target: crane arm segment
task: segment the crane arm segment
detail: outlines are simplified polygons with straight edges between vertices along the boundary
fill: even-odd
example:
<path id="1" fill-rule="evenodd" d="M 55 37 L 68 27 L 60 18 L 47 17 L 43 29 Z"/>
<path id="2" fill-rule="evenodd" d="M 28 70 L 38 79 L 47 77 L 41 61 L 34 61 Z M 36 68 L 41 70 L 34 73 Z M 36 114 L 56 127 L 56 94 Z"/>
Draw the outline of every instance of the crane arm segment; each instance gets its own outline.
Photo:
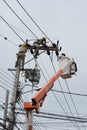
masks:
<path id="1" fill-rule="evenodd" d="M 47 81 L 45 85 L 43 85 L 39 91 L 33 96 L 32 100 L 32 104 L 35 105 L 39 103 L 40 103 L 40 106 L 42 106 L 43 101 L 47 94 L 53 86 L 53 85 L 57 78 L 61 75 L 63 71 L 61 69 L 59 70 Z"/>

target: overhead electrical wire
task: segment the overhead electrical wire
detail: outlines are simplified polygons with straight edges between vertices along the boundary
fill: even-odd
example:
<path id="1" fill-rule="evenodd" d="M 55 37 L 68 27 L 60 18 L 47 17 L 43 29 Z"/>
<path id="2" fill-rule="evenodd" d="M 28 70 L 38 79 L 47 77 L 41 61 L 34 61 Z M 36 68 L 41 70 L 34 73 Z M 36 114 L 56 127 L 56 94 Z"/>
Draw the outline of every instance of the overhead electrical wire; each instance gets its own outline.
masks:
<path id="1" fill-rule="evenodd" d="M 14 85 L 8 81 L 0 75 L 0 79 L 1 79 L 8 84 L 12 86 Z"/>
<path id="2" fill-rule="evenodd" d="M 5 0 L 2 1 L 8 6 L 8 7 L 15 15 L 22 23 L 33 35 L 35 38 L 38 38 L 33 32 L 23 21 L 17 14 L 11 7 Z"/>
<path id="3" fill-rule="evenodd" d="M 45 65 L 40 56 L 39 55 L 40 61 L 40 62 L 44 68 L 44 69 L 49 77 L 50 77 L 48 72 L 47 71 L 47 67 L 46 69 Z"/>
<path id="4" fill-rule="evenodd" d="M 0 76 L 5 78 L 9 80 L 8 82 L 13 83 L 13 80 L 7 76 L 8 75 L 1 73 L 3 72 L 0 72 Z M 10 75 L 10 77 L 11 77 L 11 76 Z M 12 84 L 11 83 L 11 85 L 12 85 Z"/>
<path id="5" fill-rule="evenodd" d="M 34 116 L 38 117 L 42 117 L 50 119 L 52 118 L 53 119 L 64 120 L 68 121 L 66 120 L 73 122 L 75 118 L 76 122 L 81 123 L 82 122 L 83 123 L 87 123 L 87 120 L 81 119 L 74 117 L 68 117 L 70 116 L 66 117 L 62 117 L 62 115 L 58 116 L 55 114 L 56 115 L 51 114 L 53 115 L 47 114 L 48 115 L 42 114 L 38 114 L 40 115 L 34 114 Z"/>
<path id="6" fill-rule="evenodd" d="M 37 130 L 41 130 L 41 127 L 43 127 L 37 124 L 38 121 L 34 119 L 33 124 L 33 128 L 35 128 Z"/>
<path id="7" fill-rule="evenodd" d="M 62 122 L 58 121 L 52 121 L 54 120 L 50 121 L 46 122 L 46 121 L 42 123 L 43 122 L 38 122 L 38 124 L 43 124 L 50 125 L 54 125 L 55 126 L 56 124 L 57 128 L 60 127 L 73 127 L 70 121 L 60 121 Z M 81 127 L 81 126 L 80 125 L 80 127 Z"/>
<path id="8" fill-rule="evenodd" d="M 46 34 L 35 21 L 31 16 L 26 10 L 21 3 L 17 0 L 16 0 L 17 2 L 27 15 L 37 27 L 42 33 L 42 35 L 43 33 L 45 37 L 52 43 L 51 39 L 46 35 Z"/>
<path id="9" fill-rule="evenodd" d="M 18 45 L 14 43 L 14 42 L 10 40 L 5 36 L 1 34 L 0 35 L 0 36 L 4 38 L 4 40 L 8 41 L 9 42 L 17 47 L 18 47 Z"/>
<path id="10" fill-rule="evenodd" d="M 1 68 L 0 67 L 0 71 L 5 75 L 7 76 L 5 77 L 10 77 L 11 82 L 12 80 L 13 79 L 15 78 L 11 76 L 13 75 L 8 74 L 6 71 Z M 11 80 L 11 78 L 12 78 L 12 79 Z"/>
<path id="11" fill-rule="evenodd" d="M 23 37 L 20 37 L 18 33 L 12 28 L 4 18 L 0 15 L 0 17 L 8 26 L 20 39 L 24 42 L 26 42 L 21 38 Z"/>
<path id="12" fill-rule="evenodd" d="M 17 30 L 30 37 L 31 37 L 33 38 L 28 41 L 32 40 L 35 40 L 34 37 L 31 36 L 27 33 L 15 26 L 9 23 L 8 24 L 16 30 Z M 12 44 L 18 47 L 18 45 L 12 41 L 8 39 L 8 37 L 1 34 L 0 33 L 0 37 L 4 38 L 4 40 L 6 40 Z M 1 18 L 0 20 L 3 21 Z"/>
<path id="13" fill-rule="evenodd" d="M 80 117 L 75 104 L 73 98 L 71 94 L 70 93 L 70 97 L 72 101 L 73 105 L 78 116 L 79 117 Z M 68 90 L 69 93 L 70 91 L 68 84 L 66 79 L 65 81 L 66 85 Z M 86 130 L 85 126 L 82 124 L 82 127 Z"/>
<path id="14" fill-rule="evenodd" d="M 59 100 L 54 92 L 53 93 L 53 94 L 58 103 L 61 107 L 63 111 L 66 115 L 67 116 L 68 116 L 66 111 L 65 110 L 63 106 Z"/>
<path id="15" fill-rule="evenodd" d="M 44 78 L 46 81 L 47 83 L 47 79 L 46 76 L 45 76 L 43 71 L 42 70 L 37 60 L 35 59 L 34 59 L 42 73 Z"/>
<path id="16" fill-rule="evenodd" d="M 61 104 L 60 103 L 56 95 L 55 95 L 55 92 L 54 95 L 57 101 L 60 105 L 64 113 L 66 114 L 66 117 L 70 117 L 68 115 Z M 79 127 L 78 125 L 75 118 L 72 120 L 72 122 L 74 126 L 75 127 L 79 129 Z M 75 125 L 74 123 L 76 123 L 76 126 Z M 73 113 L 72 116 L 73 116 Z M 77 126 L 77 127 L 76 126 Z"/>
<path id="17" fill-rule="evenodd" d="M 2 83 L 3 83 L 3 85 L 1 84 L 0 83 L 0 87 L 4 89 L 5 90 L 10 90 L 6 88 L 3 86 L 4 85 L 7 87 L 10 87 L 8 85 L 2 82 L 0 81 Z"/>
<path id="18" fill-rule="evenodd" d="M 63 95 L 65 99 L 67 105 L 71 115 L 73 116 L 73 114 L 70 106 L 64 93 L 63 94 Z M 79 130 L 80 130 L 80 128 L 76 121 L 75 119 L 73 123 L 77 123 L 75 125 L 77 126 Z M 58 82 L 59 82 L 62 92 L 63 90 L 63 89 L 61 85 L 59 79 Z"/>
<path id="19" fill-rule="evenodd" d="M 41 111 L 40 114 L 47 115 L 55 116 L 68 118 L 74 119 L 74 118 L 78 120 L 85 121 L 87 121 L 87 118 L 83 117 L 73 116 L 68 116 L 60 114 L 53 113 Z M 34 111 L 34 113 L 35 113 L 35 112 Z"/>
<path id="20" fill-rule="evenodd" d="M 37 121 L 35 124 L 37 125 L 38 124 L 42 129 L 42 127 L 46 130 L 47 130 L 47 125 L 45 125 L 44 121 L 41 120 L 41 119 L 34 116 L 34 117 Z M 42 123 L 37 123 L 40 122 Z M 36 118 L 37 118 L 38 119 L 36 119 Z"/>
<path id="21" fill-rule="evenodd" d="M 70 121 L 72 121 L 68 123 L 70 123 L 75 119 L 76 119 L 76 122 L 81 123 L 82 122 L 83 123 L 87 123 L 87 118 L 79 117 L 74 116 L 72 117 L 73 116 L 68 116 L 55 113 L 42 112 L 42 110 L 39 114 L 38 116 L 35 112 L 33 114 L 36 118 L 37 116 L 40 117 L 44 116 L 45 119 L 45 117 L 49 119 L 51 118 L 48 116 L 51 116 L 52 118 L 53 119 L 66 120 L 66 119 Z M 26 114 L 22 112 L 23 113 L 18 112 L 18 114 L 24 114 L 22 115 Z"/>
<path id="22" fill-rule="evenodd" d="M 28 41 L 33 40 L 35 39 L 35 38 L 27 33 L 21 29 L 20 29 L 17 27 L 11 24 L 8 25 L 10 25 L 15 29 L 19 31 L 20 32 L 21 32 L 27 36 L 33 38 Z"/>
<path id="23" fill-rule="evenodd" d="M 12 76 L 8 75 L 8 73 L 7 73 L 2 69 L 0 69 L 0 85 L 3 86 L 4 85 L 5 86 L 4 89 L 6 86 L 6 90 L 8 86 L 8 91 L 10 87 L 12 89 L 13 84 L 13 80 L 10 78 L 8 78 Z"/>
<path id="24" fill-rule="evenodd" d="M 26 129 L 26 125 L 25 127 L 26 123 L 22 124 L 21 122 L 25 122 L 24 121 L 23 119 L 25 119 L 20 116 L 18 114 L 17 117 L 15 124 L 18 124 L 21 128 L 22 129 L 26 130 L 24 129 Z M 19 121 L 20 123 L 18 123 Z"/>
<path id="25" fill-rule="evenodd" d="M 12 86 L 9 85 L 8 82 L 5 81 L 4 83 L 4 80 L 2 80 L 1 82 L 0 80 L 0 85 L 2 88 L 2 84 L 6 86 L 6 88 L 4 87 L 7 91 L 7 86 L 9 91 L 9 88 L 12 89 Z"/>
<path id="26" fill-rule="evenodd" d="M 87 97 L 87 94 L 77 93 L 72 92 L 62 91 L 54 89 L 51 89 L 51 91 L 54 91 L 60 93 L 64 93 L 69 95 L 72 94 L 70 95 L 78 96 Z"/>

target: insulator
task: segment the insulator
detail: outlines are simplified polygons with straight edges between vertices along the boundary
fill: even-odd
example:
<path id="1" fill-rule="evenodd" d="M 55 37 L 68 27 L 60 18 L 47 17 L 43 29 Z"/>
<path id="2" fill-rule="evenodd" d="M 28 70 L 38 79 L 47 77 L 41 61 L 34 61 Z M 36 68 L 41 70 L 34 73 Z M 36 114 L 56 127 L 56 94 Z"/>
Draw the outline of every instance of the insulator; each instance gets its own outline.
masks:
<path id="1" fill-rule="evenodd" d="M 50 55 L 50 51 L 48 50 L 47 49 L 47 54 Z"/>
<path id="2" fill-rule="evenodd" d="M 57 52 L 56 50 L 55 52 L 58 57 L 59 53 L 58 50 Z"/>
<path id="3" fill-rule="evenodd" d="M 59 42 L 58 40 L 57 43 L 57 47 L 59 43 Z"/>
<path id="4" fill-rule="evenodd" d="M 31 54 L 33 54 L 34 53 L 32 49 L 30 49 Z"/>
<path id="5" fill-rule="evenodd" d="M 52 43 L 53 47 L 56 48 L 58 46 L 54 43 Z"/>

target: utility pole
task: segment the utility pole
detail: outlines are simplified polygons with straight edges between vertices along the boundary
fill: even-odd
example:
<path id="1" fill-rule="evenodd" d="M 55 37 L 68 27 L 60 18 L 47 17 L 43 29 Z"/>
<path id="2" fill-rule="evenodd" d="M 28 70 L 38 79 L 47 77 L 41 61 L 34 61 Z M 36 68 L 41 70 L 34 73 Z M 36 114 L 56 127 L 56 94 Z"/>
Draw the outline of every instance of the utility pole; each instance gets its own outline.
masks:
<path id="1" fill-rule="evenodd" d="M 26 47 L 24 45 L 22 48 L 22 45 L 19 49 L 19 52 L 17 54 L 17 59 L 15 67 L 16 67 L 15 80 L 14 81 L 13 92 L 10 105 L 10 109 L 9 118 L 8 116 L 9 120 L 8 129 L 10 130 L 14 130 L 15 122 L 16 121 L 15 112 L 17 100 L 17 95 L 19 84 L 20 71 L 21 67 L 23 70 L 24 64 L 25 54 L 26 50 L 25 52 Z M 22 49 L 24 50 L 21 50 Z"/>
<path id="2" fill-rule="evenodd" d="M 6 90 L 6 94 L 5 103 L 4 113 L 3 120 L 3 127 L 4 125 L 3 130 L 7 129 L 6 128 L 7 115 L 8 105 L 9 92 L 10 91 Z"/>
<path id="3" fill-rule="evenodd" d="M 17 91 L 17 90 L 19 82 L 20 66 L 19 65 L 16 69 L 15 81 L 14 82 L 13 94 L 11 100 L 10 107 L 10 111 L 8 119 L 9 117 L 9 123 L 8 128 L 9 130 L 13 130 L 15 122 L 15 112 L 16 104 L 16 100 L 17 96 L 16 98 L 17 94 L 16 95 Z"/>

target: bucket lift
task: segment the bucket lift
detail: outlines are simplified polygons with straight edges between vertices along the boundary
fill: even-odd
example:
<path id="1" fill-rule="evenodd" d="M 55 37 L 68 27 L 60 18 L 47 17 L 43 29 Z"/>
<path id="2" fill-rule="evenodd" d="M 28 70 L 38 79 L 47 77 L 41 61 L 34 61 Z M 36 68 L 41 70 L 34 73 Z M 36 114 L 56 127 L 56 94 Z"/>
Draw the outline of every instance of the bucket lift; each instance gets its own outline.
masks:
<path id="1" fill-rule="evenodd" d="M 77 66 L 75 62 L 73 60 L 72 64 L 71 64 L 64 69 L 62 74 L 61 75 L 62 78 L 64 79 L 71 78 L 73 74 L 75 74 L 76 71 L 77 73 Z M 59 67 L 59 69 L 64 67 L 64 65 L 68 63 L 71 59 L 67 57 L 63 52 L 60 57 L 59 55 L 58 61 Z"/>

